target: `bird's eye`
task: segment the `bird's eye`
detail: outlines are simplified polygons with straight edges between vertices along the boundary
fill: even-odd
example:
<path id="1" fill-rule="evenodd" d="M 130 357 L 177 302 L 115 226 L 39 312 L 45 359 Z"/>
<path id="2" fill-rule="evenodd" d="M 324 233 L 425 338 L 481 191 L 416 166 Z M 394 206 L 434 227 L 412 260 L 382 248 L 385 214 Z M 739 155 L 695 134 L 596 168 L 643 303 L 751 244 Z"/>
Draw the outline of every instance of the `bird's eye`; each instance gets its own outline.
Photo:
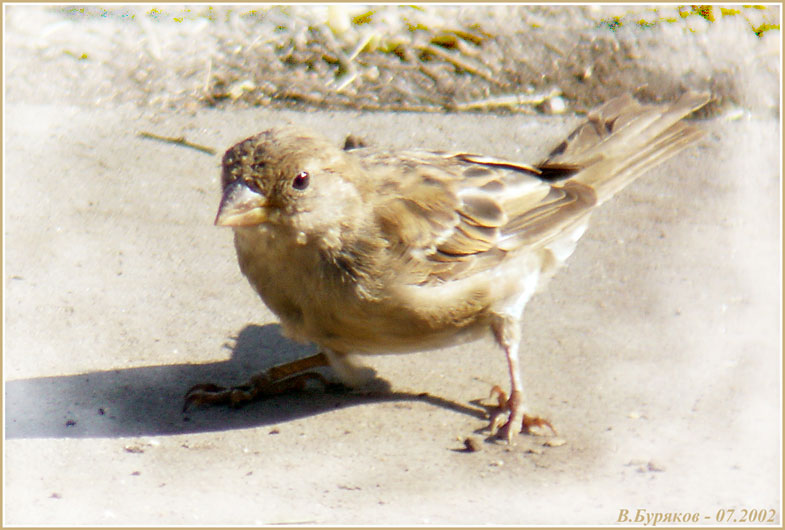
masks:
<path id="1" fill-rule="evenodd" d="M 310 177 L 306 171 L 302 171 L 296 175 L 293 180 L 292 183 L 293 188 L 300 190 L 306 189 L 309 185 Z"/>

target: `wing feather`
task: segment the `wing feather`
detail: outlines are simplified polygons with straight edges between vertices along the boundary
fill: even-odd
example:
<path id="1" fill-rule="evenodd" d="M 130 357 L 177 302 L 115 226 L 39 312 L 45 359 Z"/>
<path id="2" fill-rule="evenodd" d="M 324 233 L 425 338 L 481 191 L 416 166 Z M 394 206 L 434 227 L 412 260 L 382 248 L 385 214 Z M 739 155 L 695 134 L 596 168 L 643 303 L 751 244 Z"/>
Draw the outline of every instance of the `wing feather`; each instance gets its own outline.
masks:
<path id="1" fill-rule="evenodd" d="M 409 282 L 417 284 L 461 278 L 497 265 L 511 253 L 527 245 L 534 249 L 547 244 L 584 217 L 595 201 L 590 188 L 568 182 L 563 185 L 543 181 L 534 167 L 502 160 L 465 154 L 442 154 L 412 151 L 405 153 L 411 163 L 403 164 L 404 174 L 398 177 L 398 187 L 378 209 L 379 221 L 386 238 L 399 256 L 404 256 Z"/>
<path id="2" fill-rule="evenodd" d="M 708 101 L 708 94 L 687 93 L 672 105 L 642 105 L 628 95 L 614 99 L 591 112 L 586 120 L 540 164 L 535 166 L 467 153 L 409 151 L 395 155 L 364 151 L 362 159 L 369 174 L 377 175 L 387 197 L 376 211 L 383 234 L 399 263 L 403 262 L 407 282 L 417 284 L 460 279 L 495 266 L 513 254 L 542 251 L 554 262 L 566 259 L 585 228 L 591 210 L 652 166 L 673 155 L 700 137 L 701 131 L 682 122 L 682 118 Z"/>

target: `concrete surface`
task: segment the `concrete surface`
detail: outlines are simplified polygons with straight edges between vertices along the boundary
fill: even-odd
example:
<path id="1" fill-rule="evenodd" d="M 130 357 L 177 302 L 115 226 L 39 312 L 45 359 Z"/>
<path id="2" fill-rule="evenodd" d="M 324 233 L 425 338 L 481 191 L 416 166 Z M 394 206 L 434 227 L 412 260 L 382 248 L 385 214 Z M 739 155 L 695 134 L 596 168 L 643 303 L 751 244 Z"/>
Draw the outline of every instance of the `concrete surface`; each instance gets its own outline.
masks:
<path id="1" fill-rule="evenodd" d="M 524 324 L 524 380 L 531 409 L 553 421 L 565 445 L 544 447 L 547 437 L 520 436 L 515 446 L 481 442 L 481 452 L 464 453 L 462 440 L 485 425 L 484 409 L 471 401 L 485 398 L 492 383 L 508 384 L 504 358 L 489 341 L 440 351 L 367 359 L 391 390 L 367 395 L 309 392 L 278 397 L 236 410 L 213 408 L 181 412 L 183 393 L 194 383 L 210 380 L 237 383 L 254 371 L 312 350 L 279 337 L 274 318 L 252 292 L 236 266 L 230 231 L 211 226 L 218 200 L 219 157 L 138 137 L 140 130 L 180 137 L 221 149 L 275 123 L 294 122 L 317 128 L 339 142 L 349 131 L 389 147 L 459 148 L 525 160 L 537 160 L 579 121 L 579 117 L 515 117 L 199 110 L 191 113 L 120 106 L 32 104 L 16 99 L 5 107 L 4 235 L 5 371 L 4 520 L 11 525 L 501 524 L 613 524 L 623 512 L 700 513 L 700 523 L 717 523 L 717 510 L 774 509 L 774 522 L 781 523 L 780 124 L 772 114 L 714 118 L 701 124 L 709 134 L 697 145 L 637 181 L 599 211 L 568 265 L 529 306 Z"/>

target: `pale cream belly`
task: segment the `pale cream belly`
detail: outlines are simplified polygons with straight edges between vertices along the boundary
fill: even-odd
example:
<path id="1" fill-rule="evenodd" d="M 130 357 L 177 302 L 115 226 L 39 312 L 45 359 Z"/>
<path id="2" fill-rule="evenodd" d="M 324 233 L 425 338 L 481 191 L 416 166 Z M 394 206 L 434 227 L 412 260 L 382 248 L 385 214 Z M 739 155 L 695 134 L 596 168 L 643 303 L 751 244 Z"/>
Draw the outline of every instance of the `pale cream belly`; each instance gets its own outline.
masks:
<path id="1" fill-rule="evenodd" d="M 310 341 L 334 351 L 371 354 L 398 353 L 426 350 L 475 339 L 488 330 L 487 312 L 480 306 L 486 303 L 480 299 L 465 301 L 453 307 L 446 307 L 435 302 L 430 308 L 426 305 L 414 306 L 403 303 L 397 298 L 372 301 L 363 300 L 355 296 L 347 296 L 341 301 L 319 297 L 311 298 L 300 292 L 287 296 L 277 292 L 273 297 L 265 293 L 259 293 L 267 305 L 280 318 L 285 334 L 296 340 Z M 438 315 L 434 314 L 433 307 L 438 307 Z"/>
<path id="2" fill-rule="evenodd" d="M 276 239 L 266 239 L 263 245 L 237 245 L 240 267 L 264 302 L 279 318 L 285 334 L 295 340 L 312 342 L 337 352 L 372 354 L 415 352 L 473 340 L 488 332 L 499 301 L 505 297 L 499 295 L 499 288 L 514 293 L 517 289 L 515 285 L 501 286 L 498 278 L 489 277 L 483 281 L 473 278 L 431 286 L 399 285 L 382 289 L 371 296 L 359 292 L 356 284 L 342 280 L 332 271 L 326 271 L 324 262 L 313 249 L 292 247 L 276 248 Z M 299 263 L 297 270 L 311 272 L 294 276 L 290 265 L 294 259 Z M 510 277 L 520 276 L 522 263 L 518 262 Z"/>

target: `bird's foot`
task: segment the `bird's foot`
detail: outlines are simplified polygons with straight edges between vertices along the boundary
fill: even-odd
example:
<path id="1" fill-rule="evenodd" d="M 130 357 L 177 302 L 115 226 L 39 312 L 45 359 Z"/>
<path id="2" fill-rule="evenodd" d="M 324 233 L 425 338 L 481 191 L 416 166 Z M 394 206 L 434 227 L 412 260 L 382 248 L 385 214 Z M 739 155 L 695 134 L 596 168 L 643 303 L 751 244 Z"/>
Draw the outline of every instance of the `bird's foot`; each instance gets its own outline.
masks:
<path id="1" fill-rule="evenodd" d="M 317 367 L 327 365 L 327 357 L 322 353 L 313 356 L 276 366 L 251 377 L 247 383 L 233 387 L 226 387 L 210 383 L 195 384 L 185 395 L 184 412 L 193 404 L 200 405 L 228 405 L 234 407 L 238 407 L 250 401 L 261 398 L 293 391 L 304 390 L 310 382 L 317 381 L 327 388 L 329 384 L 325 377 L 318 373 L 304 371 Z"/>
<path id="2" fill-rule="evenodd" d="M 295 375 L 283 380 L 272 381 L 265 372 L 253 376 L 247 383 L 232 387 L 225 387 L 211 383 L 198 384 L 191 387 L 185 396 L 185 402 L 183 408 L 184 413 L 192 404 L 199 405 L 228 405 L 232 407 L 239 407 L 248 402 L 265 397 L 281 394 L 288 392 L 304 390 L 310 381 L 318 381 L 327 388 L 328 381 L 321 374 L 310 372 Z"/>
<path id="3" fill-rule="evenodd" d="M 527 434 L 538 434 L 531 428 L 543 429 L 547 427 L 554 436 L 557 432 L 548 420 L 537 416 L 531 416 L 523 413 L 522 395 L 520 391 L 513 391 L 509 396 L 496 384 L 491 390 L 489 398 L 497 397 L 498 407 L 492 414 L 490 419 L 489 428 L 492 436 L 495 435 L 512 443 L 515 431 Z M 520 430 L 516 429 L 518 424 L 521 424 Z"/>

